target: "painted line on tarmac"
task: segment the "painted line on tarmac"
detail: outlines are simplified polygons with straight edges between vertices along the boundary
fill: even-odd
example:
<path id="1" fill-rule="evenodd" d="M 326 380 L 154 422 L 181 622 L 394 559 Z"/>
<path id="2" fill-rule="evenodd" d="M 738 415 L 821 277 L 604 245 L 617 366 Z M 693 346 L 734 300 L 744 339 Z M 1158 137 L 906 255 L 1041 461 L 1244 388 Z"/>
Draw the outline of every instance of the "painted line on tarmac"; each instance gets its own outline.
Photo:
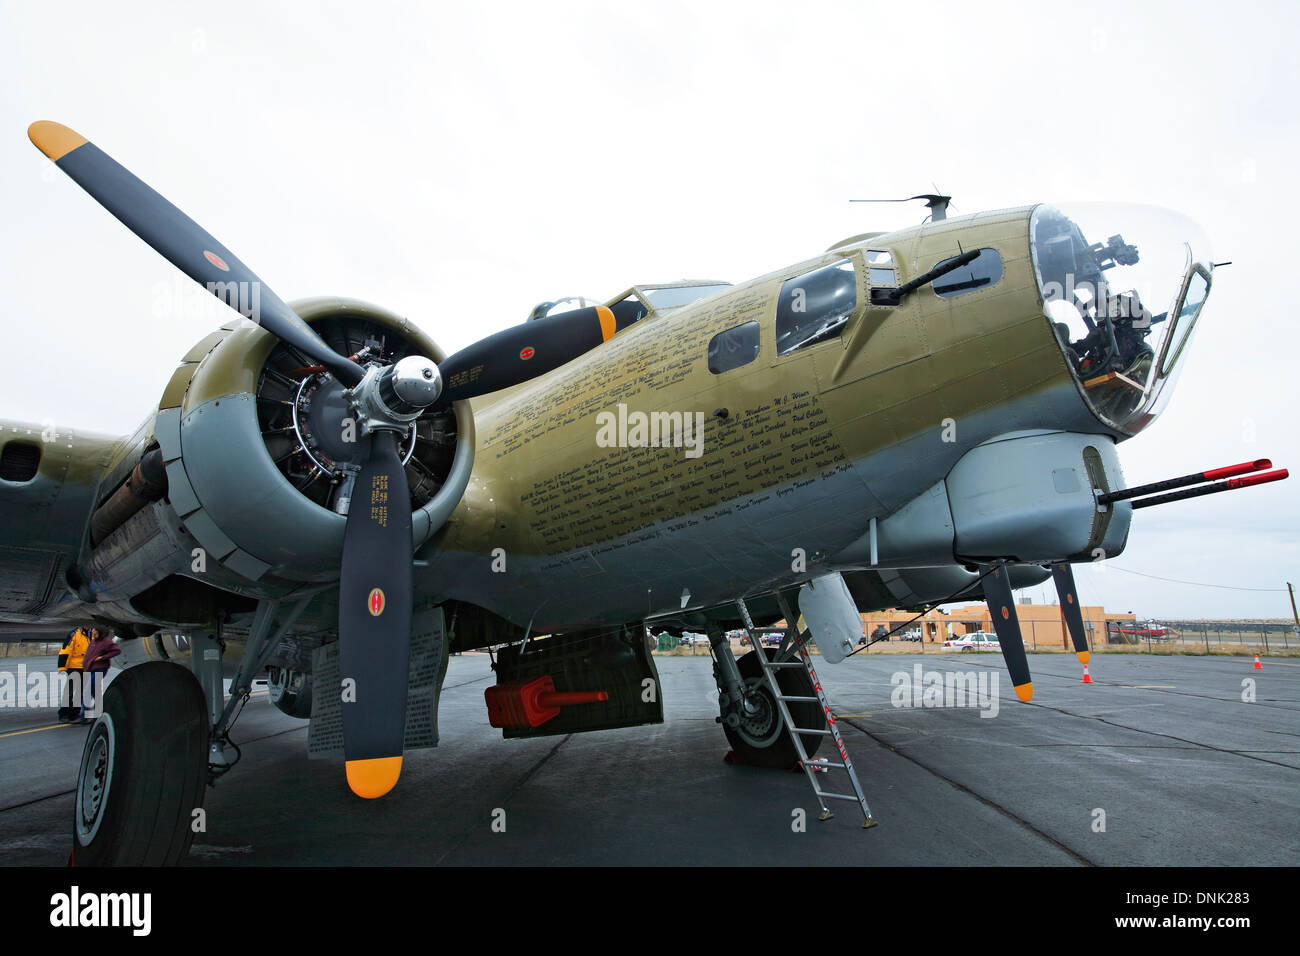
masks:
<path id="1" fill-rule="evenodd" d="M 50 725 L 18 731 L 9 732 L 0 734 L 0 739 L 54 729 L 65 726 L 78 726 L 74 723 L 70 722 L 60 723 L 61 724 Z"/>

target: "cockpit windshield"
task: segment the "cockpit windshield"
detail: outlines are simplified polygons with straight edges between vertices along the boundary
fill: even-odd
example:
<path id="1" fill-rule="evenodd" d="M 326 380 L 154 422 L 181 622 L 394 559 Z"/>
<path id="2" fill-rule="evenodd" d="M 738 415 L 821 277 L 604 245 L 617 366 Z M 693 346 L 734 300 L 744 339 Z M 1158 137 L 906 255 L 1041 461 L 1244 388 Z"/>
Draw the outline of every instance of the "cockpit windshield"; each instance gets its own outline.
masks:
<path id="1" fill-rule="evenodd" d="M 1031 220 L 1031 249 L 1044 308 L 1066 358 L 1096 415 L 1123 432 L 1136 433 L 1155 417 L 1166 396 L 1211 284 L 1212 261 L 1208 244 L 1198 227 L 1184 217 L 1163 209 L 1129 205 L 1077 204 L 1037 207 Z"/>

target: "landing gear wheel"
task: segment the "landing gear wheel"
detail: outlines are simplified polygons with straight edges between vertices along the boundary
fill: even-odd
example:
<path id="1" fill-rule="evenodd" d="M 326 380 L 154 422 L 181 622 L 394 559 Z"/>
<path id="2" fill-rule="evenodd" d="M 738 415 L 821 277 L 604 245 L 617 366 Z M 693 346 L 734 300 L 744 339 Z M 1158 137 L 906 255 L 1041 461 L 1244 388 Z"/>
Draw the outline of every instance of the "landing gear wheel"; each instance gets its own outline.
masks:
<path id="1" fill-rule="evenodd" d="M 755 652 L 751 652 L 737 659 L 737 666 L 747 687 L 758 691 L 754 700 L 758 707 L 757 712 L 747 717 L 743 713 L 739 727 L 733 728 L 724 723 L 724 731 L 739 763 L 762 767 L 783 769 L 792 766 L 799 758 L 789 731 L 782 726 L 779 710 L 768 688 Z M 783 696 L 817 696 L 806 669 L 801 668 L 780 668 L 775 675 Z M 793 720 L 799 728 L 825 729 L 825 720 L 819 704 L 803 702 L 787 702 Z M 806 755 L 813 757 L 823 740 L 822 735 L 800 734 Z M 771 661 L 776 655 L 776 649 L 766 647 L 761 649 Z"/>
<path id="2" fill-rule="evenodd" d="M 184 666 L 156 660 L 138 665 L 119 674 L 103 694 L 103 712 L 90 727 L 80 766 L 74 810 L 72 862 L 77 866 L 151 866 L 176 864 L 187 854 L 192 840 L 193 811 L 201 807 L 206 784 L 209 723 L 204 696 L 195 677 Z"/>

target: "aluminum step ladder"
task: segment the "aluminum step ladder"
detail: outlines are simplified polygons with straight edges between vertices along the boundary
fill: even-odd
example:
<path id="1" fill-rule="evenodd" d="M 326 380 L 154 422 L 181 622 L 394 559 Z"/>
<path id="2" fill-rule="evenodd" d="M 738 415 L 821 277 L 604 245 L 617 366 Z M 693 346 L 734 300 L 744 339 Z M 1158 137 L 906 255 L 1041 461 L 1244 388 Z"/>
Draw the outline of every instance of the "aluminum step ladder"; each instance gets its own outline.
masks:
<path id="1" fill-rule="evenodd" d="M 821 807 L 820 820 L 829 820 L 834 815 L 827 805 L 826 799 L 852 801 L 857 803 L 863 815 L 863 829 L 873 827 L 878 823 L 873 817 L 822 687 L 817 677 L 808 651 L 798 632 L 796 619 L 779 593 L 778 599 L 787 624 L 787 637 L 781 646 L 784 651 L 791 642 L 798 653 L 799 660 L 769 660 L 763 650 L 751 617 L 743 599 L 736 600 L 752 647 L 758 658 L 769 691 L 775 700 L 781 719 L 793 742 L 800 764 L 806 775 Z M 806 670 L 816 693 L 815 697 L 785 695 L 779 686 L 776 675 L 779 669 L 801 667 Z M 808 757 L 800 736 L 806 734 L 832 737 L 842 762 Z M 794 702 L 820 704 L 824 729 L 797 728 L 787 705 Z M 845 770 L 854 794 L 847 794 L 822 789 L 817 778 L 818 771 Z"/>

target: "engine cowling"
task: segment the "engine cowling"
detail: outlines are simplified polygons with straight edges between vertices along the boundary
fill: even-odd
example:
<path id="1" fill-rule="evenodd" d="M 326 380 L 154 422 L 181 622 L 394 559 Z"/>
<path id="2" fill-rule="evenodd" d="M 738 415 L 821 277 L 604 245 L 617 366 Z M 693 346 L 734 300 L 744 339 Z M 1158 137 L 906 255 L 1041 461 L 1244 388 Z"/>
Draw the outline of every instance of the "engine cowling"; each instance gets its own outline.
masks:
<path id="1" fill-rule="evenodd" d="M 345 523 L 348 464 L 315 421 L 320 408 L 340 401 L 337 385 L 292 348 L 250 322 L 241 321 L 221 329 L 194 348 L 168 385 L 155 421 L 155 435 L 166 463 L 168 500 L 188 531 L 207 552 L 206 559 L 253 581 L 269 573 L 288 581 L 323 582 L 338 577 Z M 473 464 L 474 432 L 468 402 L 458 402 L 451 409 L 431 410 L 414 422 L 402 445 L 412 497 L 413 549 L 424 543 L 446 520 L 462 496 Z M 446 357 L 436 344 L 407 320 L 382 308 L 355 300 L 328 297 L 297 301 L 291 307 L 335 349 L 349 356 L 370 348 L 372 356 L 388 363 L 418 353 L 439 362 Z"/>

